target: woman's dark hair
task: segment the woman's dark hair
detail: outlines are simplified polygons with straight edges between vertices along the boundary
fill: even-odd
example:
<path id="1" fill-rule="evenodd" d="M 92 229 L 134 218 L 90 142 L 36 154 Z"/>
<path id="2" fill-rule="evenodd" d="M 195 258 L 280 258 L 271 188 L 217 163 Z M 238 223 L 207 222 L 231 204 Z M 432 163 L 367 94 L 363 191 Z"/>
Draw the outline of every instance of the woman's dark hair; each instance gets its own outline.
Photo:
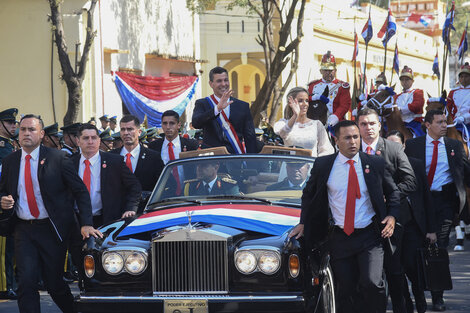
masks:
<path id="1" fill-rule="evenodd" d="M 391 136 L 395 136 L 399 137 L 402 143 L 402 145 L 405 141 L 404 135 L 399 131 L 397 130 L 393 130 L 389 131 L 386 135 L 385 138 L 387 138 Z"/>

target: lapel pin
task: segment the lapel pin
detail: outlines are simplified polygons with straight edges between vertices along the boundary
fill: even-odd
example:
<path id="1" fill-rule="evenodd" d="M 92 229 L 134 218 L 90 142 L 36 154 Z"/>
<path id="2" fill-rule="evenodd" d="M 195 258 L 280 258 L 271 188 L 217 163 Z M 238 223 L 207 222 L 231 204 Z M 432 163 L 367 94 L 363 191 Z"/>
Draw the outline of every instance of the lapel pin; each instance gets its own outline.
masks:
<path id="1" fill-rule="evenodd" d="M 381 151 L 379 150 L 377 150 L 376 153 L 377 155 L 381 155 Z"/>
<path id="2" fill-rule="evenodd" d="M 106 168 L 107 167 L 106 162 L 107 161 L 103 161 L 102 168 Z"/>
<path id="3" fill-rule="evenodd" d="M 454 156 L 455 154 L 453 148 L 451 151 L 451 156 Z"/>
<path id="4" fill-rule="evenodd" d="M 141 158 L 144 159 L 145 159 L 145 153 L 144 153 Z"/>
<path id="5" fill-rule="evenodd" d="M 187 150 L 186 144 L 183 148 L 183 152 L 186 152 Z"/>
<path id="6" fill-rule="evenodd" d="M 366 167 L 365 172 L 367 174 L 370 172 L 369 165 L 367 164 L 364 166 Z"/>
<path id="7" fill-rule="evenodd" d="M 45 159 L 42 159 L 40 162 L 41 165 L 44 165 L 45 161 Z"/>

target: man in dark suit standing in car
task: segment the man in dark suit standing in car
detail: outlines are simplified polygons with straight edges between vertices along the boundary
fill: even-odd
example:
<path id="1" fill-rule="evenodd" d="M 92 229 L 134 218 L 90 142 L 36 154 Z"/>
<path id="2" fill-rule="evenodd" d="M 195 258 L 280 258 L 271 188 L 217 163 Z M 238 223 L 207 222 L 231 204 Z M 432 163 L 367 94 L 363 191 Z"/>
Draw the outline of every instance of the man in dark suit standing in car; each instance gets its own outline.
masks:
<path id="1" fill-rule="evenodd" d="M 228 151 L 233 154 L 252 153 L 257 153 L 257 149 L 256 138 L 253 121 L 248 103 L 242 101 L 231 97 L 233 92 L 230 88 L 230 85 L 227 70 L 221 67 L 214 67 L 209 74 L 210 81 L 209 83 L 215 94 L 196 101 L 192 119 L 192 125 L 196 128 L 203 129 L 203 143 L 210 147 L 226 146 Z"/>
<path id="2" fill-rule="evenodd" d="M 460 214 L 465 205 L 466 195 L 465 185 L 470 185 L 470 167 L 465 155 L 462 144 L 459 141 L 446 137 L 447 131 L 446 115 L 441 111 L 437 110 L 429 110 L 425 116 L 425 124 L 427 131 L 427 135 L 407 140 L 406 145 L 405 152 L 408 156 L 416 158 L 421 160 L 426 173 L 436 211 L 437 227 L 437 242 L 440 247 L 447 248 L 449 241 L 449 235 L 451 230 L 452 222 L 456 214 Z M 445 311 L 445 306 L 443 296 L 443 291 L 432 291 L 433 311 Z"/>
<path id="3" fill-rule="evenodd" d="M 360 138 L 358 126 L 353 121 L 341 121 L 335 127 L 335 140 L 339 150 L 336 154 L 320 157 L 316 159 L 302 197 L 302 210 L 300 224 L 293 229 L 290 236 L 298 238 L 302 235 L 305 227 L 305 236 L 306 250 L 328 238 L 331 258 L 331 264 L 337 285 L 337 298 L 338 312 L 356 312 L 352 300 L 359 285 L 362 294 L 367 300 L 364 304 L 367 308 L 361 308 L 359 312 L 385 312 L 385 290 L 382 276 L 384 252 L 381 238 L 388 238 L 394 233 L 395 221 L 399 215 L 399 192 L 382 158 L 360 152 Z"/>
<path id="4" fill-rule="evenodd" d="M 73 297 L 68 286 L 62 279 L 66 248 L 66 243 L 76 222 L 73 208 L 75 199 L 78 208 L 82 237 L 97 236 L 103 237 L 101 233 L 92 227 L 92 219 L 90 198 L 86 188 L 74 169 L 72 164 L 64 152 L 39 145 L 44 136 L 43 123 L 39 116 L 28 114 L 21 119 L 19 127 L 19 139 L 22 149 L 15 152 L 3 159 L 2 175 L 0 181 L 0 202 L 3 213 L 12 216 L 10 222 L 14 230 L 15 246 L 15 254 L 19 280 L 18 285 L 18 304 L 20 312 L 40 312 L 40 300 L 38 290 L 38 269 L 41 268 L 46 287 L 53 300 L 63 312 L 73 312 Z"/>
<path id="5" fill-rule="evenodd" d="M 112 153 L 119 154 L 123 157 L 127 167 L 131 170 L 140 182 L 143 191 L 152 192 L 155 185 L 163 169 L 164 165 L 162 160 L 159 154 L 152 150 L 143 146 L 139 142 L 139 137 L 141 134 L 140 123 L 137 117 L 130 115 L 125 115 L 120 121 L 120 133 L 124 146 L 121 148 L 115 149 L 111 151 Z"/>
<path id="6" fill-rule="evenodd" d="M 78 131 L 78 144 L 82 153 L 71 156 L 71 158 L 76 170 L 89 191 L 91 199 L 93 215 L 93 222 L 96 227 L 120 218 L 124 218 L 134 216 L 137 210 L 141 193 L 141 187 L 139 182 L 124 162 L 121 156 L 106 152 L 99 151 L 100 141 L 98 130 L 95 125 L 87 124 L 83 124 Z"/>

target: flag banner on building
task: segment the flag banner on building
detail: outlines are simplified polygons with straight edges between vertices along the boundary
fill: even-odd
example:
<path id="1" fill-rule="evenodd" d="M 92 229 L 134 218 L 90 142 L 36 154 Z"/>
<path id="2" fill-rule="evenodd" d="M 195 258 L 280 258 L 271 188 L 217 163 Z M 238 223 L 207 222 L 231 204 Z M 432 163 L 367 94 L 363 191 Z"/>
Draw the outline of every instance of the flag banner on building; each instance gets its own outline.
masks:
<path id="1" fill-rule="evenodd" d="M 396 25 L 395 18 L 392 14 L 391 10 L 389 9 L 388 13 L 387 18 L 384 23 L 377 35 L 379 39 L 383 37 L 382 43 L 383 42 L 384 47 L 385 47 L 389 40 L 395 35 L 396 31 Z"/>
<path id="2" fill-rule="evenodd" d="M 149 125 L 156 127 L 161 127 L 161 115 L 168 110 L 173 110 L 181 115 L 184 111 L 194 95 L 199 78 L 196 76 L 155 77 L 151 76 L 141 76 L 133 74 L 120 72 L 114 72 L 113 75 L 115 83 L 122 100 L 131 114 L 137 116 L 142 122 L 147 115 Z"/>
<path id="3" fill-rule="evenodd" d="M 466 51 L 468 50 L 467 35 L 468 22 L 467 20 L 467 24 L 461 38 L 457 52 L 457 54 L 459 57 L 459 61 L 461 61 L 464 57 Z"/>
<path id="4" fill-rule="evenodd" d="M 440 79 L 440 74 L 439 65 L 438 56 L 437 52 L 432 66 L 433 73 L 439 78 L 437 79 Z"/>
<path id="5" fill-rule="evenodd" d="M 399 62 L 398 49 L 396 44 L 395 51 L 393 62 L 393 69 L 397 74 L 398 76 L 399 74 Z"/>
<path id="6" fill-rule="evenodd" d="M 352 61 L 356 61 L 357 59 L 358 54 L 359 52 L 358 37 L 356 32 L 354 30 L 354 49 L 353 54 Z"/>
<path id="7" fill-rule="evenodd" d="M 427 27 L 431 22 L 434 18 L 432 15 L 424 15 L 416 13 L 411 13 L 405 20 L 402 25 L 403 26 L 407 24 L 409 22 L 420 23 L 425 27 Z"/>
<path id="8" fill-rule="evenodd" d="M 450 31 L 455 29 L 453 25 L 455 13 L 455 4 L 456 3 L 452 2 L 452 6 L 450 11 L 447 14 L 445 22 L 442 29 L 442 37 L 444 44 L 448 44 L 448 47 L 449 51 L 451 50 L 450 45 Z"/>
<path id="9" fill-rule="evenodd" d="M 366 45 L 367 45 L 373 36 L 373 30 L 370 15 L 369 13 L 369 17 L 366 23 L 363 28 L 362 32 L 362 36 L 364 39 Z"/>

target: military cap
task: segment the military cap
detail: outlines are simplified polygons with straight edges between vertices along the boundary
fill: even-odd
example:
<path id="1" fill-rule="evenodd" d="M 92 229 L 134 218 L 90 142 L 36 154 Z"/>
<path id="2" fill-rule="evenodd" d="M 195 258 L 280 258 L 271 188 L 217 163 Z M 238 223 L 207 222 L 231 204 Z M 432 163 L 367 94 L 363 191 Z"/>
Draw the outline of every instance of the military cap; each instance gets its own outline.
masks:
<path id="1" fill-rule="evenodd" d="M 381 83 L 387 85 L 387 79 L 384 72 L 382 72 L 376 77 L 375 82 L 376 84 Z"/>
<path id="2" fill-rule="evenodd" d="M 114 141 L 115 139 L 111 134 L 111 129 L 109 128 L 105 129 L 107 130 L 102 131 L 99 135 L 100 139 L 103 141 Z"/>
<path id="3" fill-rule="evenodd" d="M 402 77 L 407 77 L 411 79 L 413 79 L 413 73 L 412 69 L 405 65 L 401 72 L 400 77 L 399 75 L 400 80 Z"/>
<path id="4" fill-rule="evenodd" d="M 74 124 L 67 125 L 60 128 L 64 133 L 68 133 L 74 135 L 78 134 L 78 130 L 82 124 L 83 123 L 72 123 Z"/>
<path id="5" fill-rule="evenodd" d="M 120 131 L 118 132 L 116 132 L 111 135 L 112 138 L 113 136 L 114 140 L 122 140 L 121 138 Z"/>
<path id="6" fill-rule="evenodd" d="M 146 128 L 147 138 L 157 138 L 159 134 L 158 133 L 158 129 L 156 127 L 152 127 L 147 129 Z"/>
<path id="7" fill-rule="evenodd" d="M 470 64 L 467 62 L 465 62 L 465 64 L 461 66 L 458 76 L 459 75 L 463 73 L 465 73 L 470 74 Z"/>
<path id="8" fill-rule="evenodd" d="M 331 51 L 327 51 L 327 53 L 322 56 L 321 64 L 320 65 L 320 69 L 325 70 L 335 70 L 336 68 L 336 63 L 335 58 L 331 53 Z"/>
<path id="9" fill-rule="evenodd" d="M 54 123 L 54 124 L 44 127 L 45 136 L 46 135 L 60 137 L 60 135 L 58 129 L 58 123 Z"/>
<path id="10" fill-rule="evenodd" d="M 16 117 L 18 113 L 18 109 L 14 108 L 11 108 L 0 112 L 0 121 L 16 121 Z"/>
<path id="11" fill-rule="evenodd" d="M 255 128 L 255 135 L 257 136 L 261 136 L 265 133 L 264 132 L 263 130 L 259 128 Z"/>
<path id="12" fill-rule="evenodd" d="M 113 116 L 109 118 L 109 121 L 117 124 L 117 116 Z"/>
<path id="13" fill-rule="evenodd" d="M 142 128 L 141 129 L 141 134 L 139 136 L 139 141 L 143 140 L 147 137 L 147 133 L 146 129 Z"/>
<path id="14" fill-rule="evenodd" d="M 107 114 L 104 115 L 99 118 L 100 121 L 109 121 L 109 118 Z"/>

